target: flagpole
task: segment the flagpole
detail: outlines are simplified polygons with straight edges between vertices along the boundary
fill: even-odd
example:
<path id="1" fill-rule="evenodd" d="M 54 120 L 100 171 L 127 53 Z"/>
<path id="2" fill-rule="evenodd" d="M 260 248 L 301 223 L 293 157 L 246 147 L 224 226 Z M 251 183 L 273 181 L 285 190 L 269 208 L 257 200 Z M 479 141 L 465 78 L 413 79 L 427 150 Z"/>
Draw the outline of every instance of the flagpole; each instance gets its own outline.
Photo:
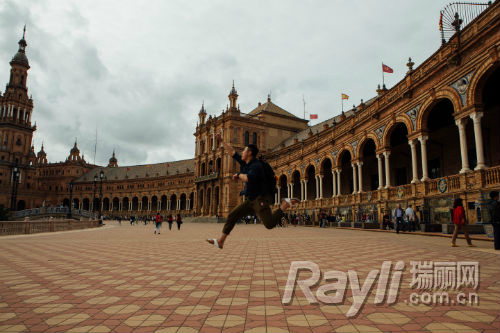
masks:
<path id="1" fill-rule="evenodd" d="M 342 94 L 341 95 L 341 106 L 342 104 L 341 108 L 343 114 L 343 99 L 344 101 Z"/>
<path id="2" fill-rule="evenodd" d="M 382 71 L 383 83 L 382 88 L 383 88 L 385 84 L 384 79 L 384 68 L 383 67 L 384 65 L 382 61 Z"/>

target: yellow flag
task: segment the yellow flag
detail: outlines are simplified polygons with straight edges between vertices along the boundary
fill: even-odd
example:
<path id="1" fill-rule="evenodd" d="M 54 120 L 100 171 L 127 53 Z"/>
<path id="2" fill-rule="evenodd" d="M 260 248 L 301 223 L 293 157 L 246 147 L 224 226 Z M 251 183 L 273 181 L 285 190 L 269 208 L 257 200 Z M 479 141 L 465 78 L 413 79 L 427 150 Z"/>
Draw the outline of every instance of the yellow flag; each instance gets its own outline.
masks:
<path id="1" fill-rule="evenodd" d="M 341 95 L 342 99 L 344 99 L 348 100 L 349 98 L 349 96 L 343 93 Z"/>

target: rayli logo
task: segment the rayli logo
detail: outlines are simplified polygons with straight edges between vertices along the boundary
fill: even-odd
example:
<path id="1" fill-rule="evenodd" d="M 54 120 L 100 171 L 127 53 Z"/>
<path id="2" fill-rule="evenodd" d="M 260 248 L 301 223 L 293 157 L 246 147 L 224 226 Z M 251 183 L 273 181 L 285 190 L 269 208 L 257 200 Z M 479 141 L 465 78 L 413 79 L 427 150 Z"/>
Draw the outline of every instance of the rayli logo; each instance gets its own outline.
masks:
<path id="1" fill-rule="evenodd" d="M 326 282 L 334 282 L 320 286 L 316 291 L 316 298 L 311 289 L 318 285 L 322 278 L 322 274 L 317 264 L 309 261 L 295 261 L 291 263 L 282 303 L 287 304 L 291 304 L 295 291 L 295 285 L 298 285 L 307 299 L 312 304 L 318 304 L 318 300 L 323 303 L 328 304 L 343 304 L 345 299 L 348 281 L 349 276 L 350 285 L 352 292 L 353 303 L 346 315 L 348 317 L 353 317 L 357 315 L 364 305 L 377 277 L 378 283 L 374 304 L 381 304 L 385 301 L 386 292 L 389 286 L 389 291 L 386 303 L 391 304 L 396 302 L 398 293 L 401 283 L 401 276 L 402 272 L 405 268 L 405 263 L 399 260 L 392 268 L 392 261 L 384 261 L 380 270 L 372 270 L 366 278 L 362 286 L 360 286 L 359 279 L 357 272 L 353 270 L 349 270 L 347 274 L 341 271 L 329 271 L 324 273 L 324 278 Z M 312 276 L 305 280 L 297 280 L 299 272 L 307 270 L 312 271 Z M 391 270 L 394 271 L 391 278 Z"/>
<path id="2" fill-rule="evenodd" d="M 293 261 L 290 266 L 288 278 L 282 301 L 283 304 L 291 304 L 295 292 L 295 288 L 297 284 L 311 304 L 317 304 L 321 302 L 325 304 L 344 304 L 349 279 L 352 296 L 352 305 L 346 314 L 347 317 L 354 317 L 359 314 L 375 284 L 377 280 L 374 304 L 385 304 L 390 305 L 396 303 L 401 286 L 402 274 L 406 267 L 403 261 L 397 261 L 393 267 L 392 261 L 384 261 L 380 270 L 373 270 L 369 272 L 363 284 L 360 285 L 358 274 L 353 270 L 348 270 L 347 274 L 341 271 L 329 271 L 324 273 L 324 280 L 328 283 L 318 287 L 315 296 L 311 290 L 320 284 L 323 275 L 317 264 L 310 261 Z M 435 304 L 448 305 L 479 304 L 479 299 L 475 292 L 464 293 L 459 291 L 463 287 L 472 287 L 475 291 L 479 286 L 479 266 L 477 262 L 430 262 L 411 261 L 411 267 L 412 281 L 409 285 L 409 289 L 419 289 L 421 294 L 415 292 L 410 295 L 410 299 L 404 301 L 405 303 L 430 305 Z M 303 271 L 310 271 L 312 276 L 304 280 L 298 280 L 299 273 Z M 448 291 L 457 293 L 457 295 L 449 294 Z M 435 292 L 440 289 L 444 292 Z"/>

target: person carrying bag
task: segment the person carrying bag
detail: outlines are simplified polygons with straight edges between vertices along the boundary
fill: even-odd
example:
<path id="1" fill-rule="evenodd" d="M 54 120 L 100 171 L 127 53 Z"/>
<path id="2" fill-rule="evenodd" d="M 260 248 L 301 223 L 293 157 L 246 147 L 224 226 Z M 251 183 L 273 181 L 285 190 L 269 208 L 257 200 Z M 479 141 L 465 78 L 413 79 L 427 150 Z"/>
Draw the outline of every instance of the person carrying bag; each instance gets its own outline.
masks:
<path id="1" fill-rule="evenodd" d="M 467 228 L 465 212 L 461 198 L 456 198 L 453 205 L 453 216 L 454 230 L 451 242 L 451 247 L 457 247 L 456 243 L 456 239 L 458 235 L 459 229 L 462 229 L 466 240 L 469 247 L 475 247 L 471 242 Z"/>

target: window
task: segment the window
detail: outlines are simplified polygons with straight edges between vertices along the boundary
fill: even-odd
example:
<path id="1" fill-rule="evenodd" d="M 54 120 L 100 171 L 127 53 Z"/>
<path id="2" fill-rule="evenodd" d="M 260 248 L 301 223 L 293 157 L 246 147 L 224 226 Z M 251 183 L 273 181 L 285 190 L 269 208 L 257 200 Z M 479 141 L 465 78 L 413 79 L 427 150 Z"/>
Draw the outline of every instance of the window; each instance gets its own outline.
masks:
<path id="1" fill-rule="evenodd" d="M 249 132 L 247 131 L 245 131 L 244 138 L 244 144 L 245 146 L 249 145 Z"/>
<path id="2" fill-rule="evenodd" d="M 257 133 L 254 132 L 252 138 L 252 142 L 253 144 L 257 144 Z"/>

